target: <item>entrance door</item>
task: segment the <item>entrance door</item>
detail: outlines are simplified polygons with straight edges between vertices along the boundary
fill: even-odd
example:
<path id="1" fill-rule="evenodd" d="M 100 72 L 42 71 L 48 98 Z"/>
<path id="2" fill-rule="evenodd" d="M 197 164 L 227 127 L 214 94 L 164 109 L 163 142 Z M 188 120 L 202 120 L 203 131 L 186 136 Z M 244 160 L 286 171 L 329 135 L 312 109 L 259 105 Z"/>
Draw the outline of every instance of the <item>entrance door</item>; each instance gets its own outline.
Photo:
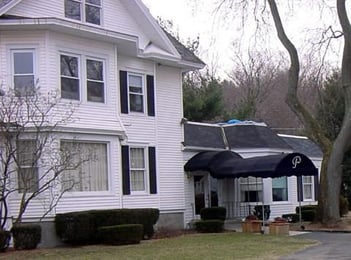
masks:
<path id="1" fill-rule="evenodd" d="M 195 205 L 195 215 L 200 215 L 200 211 L 201 209 L 209 206 L 209 198 L 208 185 L 207 176 L 205 175 L 195 175 L 194 178 L 194 185 Z"/>

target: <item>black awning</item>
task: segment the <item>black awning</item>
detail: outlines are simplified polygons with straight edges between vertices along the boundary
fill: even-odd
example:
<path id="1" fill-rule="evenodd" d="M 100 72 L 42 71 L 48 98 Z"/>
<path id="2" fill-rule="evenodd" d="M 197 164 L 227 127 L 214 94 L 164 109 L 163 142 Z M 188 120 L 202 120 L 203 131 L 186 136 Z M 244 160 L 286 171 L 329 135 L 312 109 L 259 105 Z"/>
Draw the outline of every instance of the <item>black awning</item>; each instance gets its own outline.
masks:
<path id="1" fill-rule="evenodd" d="M 209 170 L 212 176 L 216 178 L 236 178 L 254 176 L 252 177 L 272 178 L 286 176 L 307 176 L 318 175 L 318 170 L 307 156 L 299 153 L 292 153 L 288 154 L 282 154 L 266 156 L 255 157 L 244 159 L 231 159 L 215 165 L 209 164 Z"/>
<path id="2" fill-rule="evenodd" d="M 231 159 L 235 159 L 242 158 L 240 155 L 234 152 L 227 150 L 225 151 L 209 151 L 201 152 L 192 157 L 184 166 L 184 170 L 187 171 L 196 171 L 200 170 L 205 171 L 210 171 L 210 166 L 212 167 L 216 167 L 223 164 L 223 162 L 224 162 Z"/>

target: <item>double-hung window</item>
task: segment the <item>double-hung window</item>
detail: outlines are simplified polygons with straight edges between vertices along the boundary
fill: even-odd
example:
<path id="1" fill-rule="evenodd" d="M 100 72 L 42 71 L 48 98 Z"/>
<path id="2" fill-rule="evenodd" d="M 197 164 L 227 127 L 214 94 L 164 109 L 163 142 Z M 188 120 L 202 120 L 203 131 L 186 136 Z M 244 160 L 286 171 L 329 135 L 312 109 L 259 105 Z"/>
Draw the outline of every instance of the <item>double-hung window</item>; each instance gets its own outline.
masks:
<path id="1" fill-rule="evenodd" d="M 15 50 L 11 50 L 12 61 L 13 81 L 14 88 L 16 96 L 29 95 L 34 92 L 35 86 L 35 49 L 17 49 Z"/>
<path id="2" fill-rule="evenodd" d="M 143 148 L 130 148 L 130 186 L 131 192 L 146 192 L 147 188 L 147 179 L 146 177 L 147 173 L 146 166 L 145 153 L 145 149 Z"/>
<path id="3" fill-rule="evenodd" d="M 143 113 L 144 111 L 144 79 L 143 75 L 129 73 L 128 76 L 128 82 L 129 102 L 129 108 L 130 112 L 138 112 Z"/>
<path id="4" fill-rule="evenodd" d="M 60 57 L 61 79 L 61 97 L 63 98 L 76 100 L 80 100 L 80 71 L 79 66 L 80 62 L 78 56 L 65 55 L 61 55 Z"/>
<path id="5" fill-rule="evenodd" d="M 303 192 L 303 200 L 312 200 L 313 198 L 313 177 L 311 176 L 302 176 Z"/>
<path id="6" fill-rule="evenodd" d="M 272 179 L 272 189 L 273 201 L 288 201 L 288 188 L 287 177 L 285 176 L 281 177 Z"/>
<path id="7" fill-rule="evenodd" d="M 86 61 L 87 81 L 87 99 L 88 101 L 105 103 L 104 102 L 104 95 L 105 97 L 104 88 L 104 70 L 103 61 L 91 59 L 87 59 Z"/>
<path id="8" fill-rule="evenodd" d="M 108 171 L 107 148 L 107 144 L 105 143 L 84 142 L 68 141 L 61 141 L 61 150 L 65 157 L 70 157 L 69 168 L 63 172 L 62 179 L 62 186 L 63 190 L 69 190 L 73 192 L 83 192 L 108 191 Z"/>
<path id="9" fill-rule="evenodd" d="M 29 192 L 34 192 L 38 190 L 38 173 L 37 160 L 38 162 L 37 153 L 36 140 L 19 140 L 17 143 L 17 166 L 18 190 L 20 193 Z"/>
<path id="10" fill-rule="evenodd" d="M 263 193 L 263 183 L 262 178 L 249 177 L 245 178 L 240 178 L 241 202 L 258 202 L 262 201 Z"/>
<path id="11" fill-rule="evenodd" d="M 77 100 L 81 100 L 83 98 L 90 102 L 105 103 L 105 79 L 104 75 L 105 73 L 104 68 L 105 61 L 97 59 L 88 57 L 82 55 L 60 54 L 60 63 L 61 71 L 60 69 L 61 85 L 61 97 L 66 99 Z M 83 69 L 80 67 L 83 66 Z"/>
<path id="12" fill-rule="evenodd" d="M 102 1 L 103 0 L 65 0 L 65 17 L 76 20 L 83 21 L 93 24 L 100 25 L 101 23 Z"/>

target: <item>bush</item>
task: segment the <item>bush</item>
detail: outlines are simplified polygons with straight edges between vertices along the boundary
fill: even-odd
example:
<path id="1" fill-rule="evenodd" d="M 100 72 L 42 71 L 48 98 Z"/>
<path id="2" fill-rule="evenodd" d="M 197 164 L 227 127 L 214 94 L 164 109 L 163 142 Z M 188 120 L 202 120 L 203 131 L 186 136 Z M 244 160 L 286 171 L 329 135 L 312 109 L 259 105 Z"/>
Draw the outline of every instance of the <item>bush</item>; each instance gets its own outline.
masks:
<path id="1" fill-rule="evenodd" d="M 201 209 L 200 214 L 202 220 L 223 220 L 223 222 L 226 218 L 226 208 L 222 207 L 213 207 L 209 208 L 205 208 Z"/>
<path id="2" fill-rule="evenodd" d="M 98 237 L 100 238 L 100 242 L 104 244 L 112 245 L 116 245 L 135 244 L 140 243 L 141 240 L 143 236 L 143 225 L 139 224 L 127 224 L 125 225 L 121 225 L 109 226 L 99 227 L 98 230 Z"/>
<path id="3" fill-rule="evenodd" d="M 41 227 L 40 225 L 30 224 L 18 224 L 13 226 L 11 232 L 13 236 L 14 240 L 14 248 L 17 249 L 35 249 L 40 242 L 41 240 Z"/>
<path id="4" fill-rule="evenodd" d="M 195 222 L 195 228 L 198 232 L 207 233 L 218 233 L 223 231 L 224 229 L 224 221 L 220 220 L 203 220 Z"/>
<path id="5" fill-rule="evenodd" d="M 99 227 L 129 224 L 143 224 L 143 238 L 151 238 L 155 232 L 153 227 L 156 223 L 159 217 L 159 209 L 114 209 L 112 210 L 98 210 L 79 212 L 74 212 L 61 214 L 57 214 L 55 218 L 56 230 L 57 234 L 63 242 L 71 244 L 93 244 L 98 243 L 97 231 Z"/>
<path id="6" fill-rule="evenodd" d="M 11 237 L 11 232 L 9 231 L 5 231 L 7 230 L 0 229 L 0 252 L 3 252 L 8 248 Z"/>
<path id="7" fill-rule="evenodd" d="M 305 206 L 301 206 L 301 213 L 302 212 L 306 211 L 307 210 L 312 210 L 317 211 L 317 207 L 319 206 L 315 205 L 303 205 Z M 300 209 L 300 207 L 298 206 L 297 206 L 295 211 L 297 215 L 298 213 L 299 215 Z"/>
<path id="8" fill-rule="evenodd" d="M 346 216 L 344 215 L 348 214 L 349 208 L 349 203 L 347 198 L 343 196 L 340 196 L 339 208 L 340 210 L 340 216 Z"/>
<path id="9" fill-rule="evenodd" d="M 289 223 L 295 223 L 299 222 L 299 214 L 293 213 L 289 213 L 291 214 L 284 214 L 283 213 L 282 218 L 287 219 Z"/>

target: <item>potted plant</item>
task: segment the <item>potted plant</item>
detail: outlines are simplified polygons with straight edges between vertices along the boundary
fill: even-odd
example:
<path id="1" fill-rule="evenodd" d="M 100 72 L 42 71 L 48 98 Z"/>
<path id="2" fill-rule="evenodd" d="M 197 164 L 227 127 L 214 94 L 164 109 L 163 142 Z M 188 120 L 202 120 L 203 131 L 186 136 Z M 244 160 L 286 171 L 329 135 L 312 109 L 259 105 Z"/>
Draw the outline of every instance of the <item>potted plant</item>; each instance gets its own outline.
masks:
<path id="1" fill-rule="evenodd" d="M 289 233 L 289 224 L 287 219 L 280 217 L 276 217 L 269 225 L 269 232 L 270 234 L 279 235 L 288 235 Z"/>
<path id="2" fill-rule="evenodd" d="M 242 228 L 242 232 L 254 233 L 258 233 L 261 232 L 262 222 L 263 221 L 259 220 L 257 216 L 253 215 L 248 215 L 245 219 L 241 224 Z"/>

